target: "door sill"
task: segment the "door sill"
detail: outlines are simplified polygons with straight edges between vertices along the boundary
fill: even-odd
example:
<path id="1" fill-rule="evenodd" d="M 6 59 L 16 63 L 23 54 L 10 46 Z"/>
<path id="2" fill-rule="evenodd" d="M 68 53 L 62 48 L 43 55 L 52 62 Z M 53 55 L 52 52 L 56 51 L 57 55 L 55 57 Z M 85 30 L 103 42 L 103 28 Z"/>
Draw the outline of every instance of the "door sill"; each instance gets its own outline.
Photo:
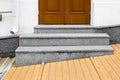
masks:
<path id="1" fill-rule="evenodd" d="M 99 28 L 92 25 L 38 25 L 34 27 L 37 28 Z"/>

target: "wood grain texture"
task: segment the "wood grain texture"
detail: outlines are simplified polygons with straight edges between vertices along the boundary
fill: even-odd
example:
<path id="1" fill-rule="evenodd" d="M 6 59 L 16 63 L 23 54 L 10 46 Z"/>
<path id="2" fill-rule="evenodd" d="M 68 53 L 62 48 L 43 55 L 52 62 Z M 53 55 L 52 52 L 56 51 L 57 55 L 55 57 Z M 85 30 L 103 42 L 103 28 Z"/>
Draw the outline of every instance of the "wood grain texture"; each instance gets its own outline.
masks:
<path id="1" fill-rule="evenodd" d="M 40 11 L 39 16 L 39 23 L 42 24 L 63 24 L 64 22 L 64 0 L 40 0 L 39 3 L 39 13 Z"/>
<path id="2" fill-rule="evenodd" d="M 65 24 L 90 24 L 90 0 L 65 0 L 65 6 L 66 4 L 65 9 Z"/>
<path id="3" fill-rule="evenodd" d="M 44 67 L 44 63 L 41 63 L 43 64 L 29 66 L 19 67 L 12 66 L 12 67 L 6 75 L 3 80 L 41 80 L 42 76 L 43 69 Z"/>
<path id="4" fill-rule="evenodd" d="M 91 6 L 90 8 L 91 5 L 90 0 L 39 0 L 39 24 L 90 24 L 90 10 Z"/>

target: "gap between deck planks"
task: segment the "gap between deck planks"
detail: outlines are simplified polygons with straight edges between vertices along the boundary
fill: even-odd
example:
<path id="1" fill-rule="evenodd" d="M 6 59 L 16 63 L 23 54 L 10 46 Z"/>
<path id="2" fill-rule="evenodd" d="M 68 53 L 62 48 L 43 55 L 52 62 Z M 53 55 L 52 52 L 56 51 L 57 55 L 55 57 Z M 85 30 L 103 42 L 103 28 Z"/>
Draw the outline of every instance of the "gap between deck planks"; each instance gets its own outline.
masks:
<path id="1" fill-rule="evenodd" d="M 119 76 L 120 70 L 120 44 L 115 44 L 117 45 L 112 45 L 115 51 L 114 50 L 114 55 L 110 55 L 97 57 L 94 57 L 82 59 L 73 60 L 57 62 L 50 63 L 44 64 L 44 63 L 36 65 L 21 67 L 16 68 L 18 67 L 13 66 L 5 77 L 4 80 L 120 80 L 120 74 Z"/>

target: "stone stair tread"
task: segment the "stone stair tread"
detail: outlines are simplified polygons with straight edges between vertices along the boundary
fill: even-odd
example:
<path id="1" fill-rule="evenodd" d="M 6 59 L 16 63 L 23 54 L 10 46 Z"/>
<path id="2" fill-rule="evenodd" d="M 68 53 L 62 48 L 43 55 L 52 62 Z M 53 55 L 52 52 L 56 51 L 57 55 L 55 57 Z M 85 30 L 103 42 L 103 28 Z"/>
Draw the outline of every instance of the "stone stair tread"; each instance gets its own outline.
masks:
<path id="1" fill-rule="evenodd" d="M 19 37 L 22 38 L 73 38 L 77 37 L 84 38 L 90 38 L 88 37 L 93 38 L 110 38 L 110 36 L 108 34 L 104 33 L 48 33 L 50 34 L 46 33 L 42 33 L 40 34 L 24 34 Z"/>
<path id="2" fill-rule="evenodd" d="M 82 52 L 89 52 L 96 51 L 94 52 L 105 51 L 113 51 L 113 48 L 111 46 L 107 45 L 102 45 L 104 46 L 54 46 L 44 47 L 46 46 L 42 47 L 21 47 L 23 46 L 17 47 L 19 48 L 15 51 L 19 53 L 20 52 L 73 52 L 77 51 Z"/>

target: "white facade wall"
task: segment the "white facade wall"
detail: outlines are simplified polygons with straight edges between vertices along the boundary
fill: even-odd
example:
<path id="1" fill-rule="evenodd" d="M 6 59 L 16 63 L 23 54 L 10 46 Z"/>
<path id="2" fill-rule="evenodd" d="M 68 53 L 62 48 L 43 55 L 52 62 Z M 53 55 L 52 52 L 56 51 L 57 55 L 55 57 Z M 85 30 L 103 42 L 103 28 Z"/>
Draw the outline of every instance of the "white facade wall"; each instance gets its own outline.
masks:
<path id="1" fill-rule="evenodd" d="M 93 20 L 92 24 L 96 26 L 113 26 L 120 25 L 120 0 L 93 0 L 94 4 L 93 2 Z"/>
<path id="2" fill-rule="evenodd" d="M 13 11 L 12 15 L 11 13 L 7 14 L 3 14 L 3 19 L 0 23 L 0 36 L 3 35 L 10 35 L 10 32 L 11 30 L 14 26 L 14 21 L 15 23 L 14 18 L 16 17 L 15 14 L 19 14 L 18 15 L 18 23 L 17 23 L 19 27 L 18 29 L 18 33 L 17 34 L 33 33 L 33 27 L 37 25 L 38 25 L 38 0 L 0 0 L 0 12 L 3 11 Z M 92 4 L 91 11 L 91 25 L 96 26 L 113 26 L 120 25 L 120 0 L 92 0 L 91 3 Z M 15 2 L 13 1 L 17 1 L 18 2 L 17 9 L 18 7 L 17 13 L 14 10 L 16 9 L 16 5 L 14 4 Z"/>
<path id="3" fill-rule="evenodd" d="M 3 35 L 9 35 L 9 32 L 11 28 L 13 23 L 13 19 L 12 14 L 3 14 L 3 17 L 1 18 L 3 18 L 1 22 L 0 20 L 0 36 Z M 3 11 L 12 11 L 12 7 L 13 8 L 11 3 L 13 3 L 11 1 L 13 0 L 0 0 L 0 12 Z"/>

